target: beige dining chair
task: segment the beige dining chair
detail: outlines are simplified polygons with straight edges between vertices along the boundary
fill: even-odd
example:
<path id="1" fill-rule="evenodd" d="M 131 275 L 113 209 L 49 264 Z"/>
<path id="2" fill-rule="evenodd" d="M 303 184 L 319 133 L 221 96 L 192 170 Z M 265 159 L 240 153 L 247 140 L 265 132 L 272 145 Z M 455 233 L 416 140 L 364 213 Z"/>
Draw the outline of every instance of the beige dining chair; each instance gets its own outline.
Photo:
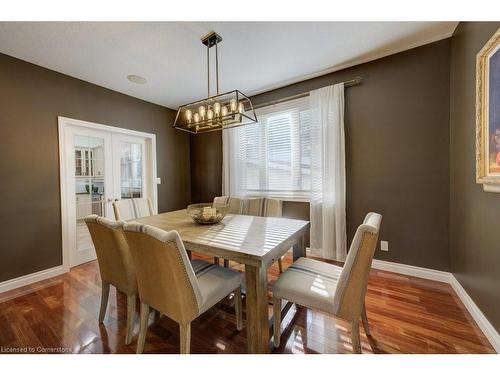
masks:
<path id="1" fill-rule="evenodd" d="M 134 198 L 132 199 L 134 206 L 136 218 L 138 218 L 150 216 L 154 215 L 154 212 L 152 202 L 150 198 L 146 198 L 145 197 L 141 198 Z"/>
<path id="2" fill-rule="evenodd" d="M 331 314 L 348 321 L 351 325 L 352 348 L 355 353 L 361 353 L 359 330 L 359 320 L 362 320 L 366 334 L 370 335 L 369 325 L 365 307 L 365 297 L 370 269 L 377 243 L 382 216 L 376 213 L 368 213 L 362 225 L 358 227 L 343 267 L 340 267 L 316 260 L 305 258 L 300 258 L 289 267 L 278 279 L 273 288 L 274 320 L 274 346 L 278 347 L 280 343 L 281 307 L 282 300 L 287 300 L 294 303 Z"/>
<path id="3" fill-rule="evenodd" d="M 110 285 L 127 295 L 127 323 L 125 344 L 130 344 L 133 336 L 133 330 L 135 313 L 137 289 L 137 283 L 134 269 L 129 249 L 122 227 L 124 222 L 118 221 L 117 222 L 95 215 L 91 215 L 84 218 L 90 233 L 96 251 L 102 283 L 102 292 L 99 316 L 99 322 L 102 323 L 106 313 L 109 295 Z"/>
<path id="4" fill-rule="evenodd" d="M 274 198 L 260 197 L 250 198 L 246 201 L 245 207 L 243 213 L 247 215 L 269 217 L 282 217 L 282 200 Z"/>
<path id="5" fill-rule="evenodd" d="M 246 215 L 257 216 L 264 216 L 264 210 L 266 198 L 262 197 L 258 197 L 254 198 L 251 198 L 247 199 L 245 203 L 244 212 L 242 212 Z"/>
<path id="6" fill-rule="evenodd" d="M 125 221 L 137 218 L 135 210 L 134 203 L 132 199 L 122 199 L 112 202 L 115 218 L 117 220 L 123 220 Z"/>
<path id="7" fill-rule="evenodd" d="M 218 205 L 227 205 L 229 206 L 228 213 L 233 214 L 243 214 L 244 200 L 242 199 L 234 197 L 222 196 L 220 197 L 215 197 L 213 203 L 215 208 Z"/>
<path id="8" fill-rule="evenodd" d="M 179 235 L 175 230 L 167 232 L 155 227 L 141 224 L 134 222 L 124 224 L 124 232 L 129 244 L 137 276 L 139 295 L 141 301 L 140 330 L 137 347 L 137 353 L 143 352 L 148 326 L 149 307 L 154 308 L 178 323 L 180 328 L 180 354 L 186 354 L 190 353 L 191 322 L 200 315 L 233 292 L 235 300 L 236 326 L 238 330 L 242 330 L 241 285 L 241 273 L 209 263 L 199 267 L 197 263 L 191 264 L 189 260 L 183 243 Z"/>

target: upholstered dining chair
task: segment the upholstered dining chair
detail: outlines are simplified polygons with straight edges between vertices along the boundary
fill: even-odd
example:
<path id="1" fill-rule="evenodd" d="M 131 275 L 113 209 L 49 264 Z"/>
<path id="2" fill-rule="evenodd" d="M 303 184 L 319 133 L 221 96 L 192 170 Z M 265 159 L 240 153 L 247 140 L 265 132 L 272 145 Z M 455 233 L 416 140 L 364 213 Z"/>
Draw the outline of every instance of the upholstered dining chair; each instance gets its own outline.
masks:
<path id="1" fill-rule="evenodd" d="M 242 214 L 244 206 L 244 200 L 236 197 L 220 196 L 222 197 L 215 197 L 213 201 L 214 207 L 218 205 L 228 205 L 229 207 L 228 213 L 233 214 Z"/>
<path id="2" fill-rule="evenodd" d="M 90 215 L 84 219 L 89 230 L 96 251 L 102 283 L 102 292 L 99 316 L 99 322 L 102 323 L 106 313 L 109 295 L 110 285 L 127 295 L 127 323 L 125 344 L 130 344 L 133 336 L 133 330 L 136 304 L 137 284 L 135 273 L 129 249 L 122 227 L 124 222 L 119 221 L 117 222 L 95 215 Z"/>
<path id="3" fill-rule="evenodd" d="M 154 308 L 177 322 L 180 328 L 180 354 L 186 354 L 190 353 L 191 322 L 196 318 L 227 296 L 234 292 L 237 327 L 238 331 L 242 329 L 241 288 L 241 273 L 209 263 L 200 265 L 190 263 L 183 243 L 179 235 L 175 230 L 167 232 L 154 227 L 133 222 L 124 224 L 125 235 L 129 244 L 137 276 L 139 295 L 141 302 L 140 332 L 137 347 L 137 353 L 143 353 L 148 325 L 149 307 Z"/>
<path id="4" fill-rule="evenodd" d="M 305 258 L 300 258 L 289 267 L 284 273 L 280 275 L 273 288 L 274 333 L 273 338 L 275 347 L 280 346 L 281 304 L 283 299 L 300 305 L 332 314 L 350 322 L 353 351 L 357 353 L 361 353 L 359 330 L 359 320 L 362 320 L 366 334 L 370 335 L 369 325 L 365 307 L 365 297 L 370 269 L 378 238 L 382 215 L 375 213 L 368 213 L 362 225 L 358 227 L 343 267 L 340 267 L 316 260 Z"/>
<path id="5" fill-rule="evenodd" d="M 133 203 L 134 205 L 136 217 L 137 218 L 145 217 L 154 215 L 154 211 L 151 199 L 149 198 L 141 197 L 143 198 L 132 198 Z"/>
<path id="6" fill-rule="evenodd" d="M 282 217 L 282 202 L 280 199 L 263 197 L 256 197 L 254 198 L 249 198 L 244 205 L 243 213 L 247 215 L 257 216 L 272 217 Z"/>
<path id="7" fill-rule="evenodd" d="M 135 210 L 134 203 L 132 199 L 120 199 L 122 200 L 117 200 L 113 202 L 113 209 L 116 221 L 123 220 L 125 221 L 137 218 Z"/>

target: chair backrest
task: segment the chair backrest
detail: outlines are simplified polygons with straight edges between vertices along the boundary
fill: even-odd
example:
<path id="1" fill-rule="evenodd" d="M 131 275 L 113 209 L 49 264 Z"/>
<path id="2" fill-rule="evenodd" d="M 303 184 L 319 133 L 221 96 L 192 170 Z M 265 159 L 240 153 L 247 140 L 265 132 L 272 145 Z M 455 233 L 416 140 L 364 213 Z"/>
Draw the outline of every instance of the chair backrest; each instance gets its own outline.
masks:
<path id="1" fill-rule="evenodd" d="M 166 232 L 158 228 L 133 222 L 124 224 L 124 232 L 129 244 L 136 272 L 139 294 L 141 301 L 158 310 L 179 323 L 186 323 L 198 316 L 202 303 L 202 298 L 196 277 L 179 234 L 175 231 Z"/>
<path id="2" fill-rule="evenodd" d="M 113 202 L 113 208 L 116 220 L 124 220 L 124 221 L 133 219 L 137 218 L 135 210 L 134 203 L 132 199 L 122 199 Z"/>
<path id="3" fill-rule="evenodd" d="M 246 205 L 245 214 L 254 216 L 273 217 L 282 217 L 282 201 L 278 199 L 262 197 L 258 197 L 256 198 L 251 198 L 247 200 Z"/>
<path id="4" fill-rule="evenodd" d="M 135 211 L 136 217 L 137 218 L 145 217 L 154 215 L 154 212 L 151 200 L 150 198 L 146 198 L 142 197 L 144 198 L 133 198 L 132 200 L 134 204 Z"/>
<path id="5" fill-rule="evenodd" d="M 137 289 L 137 285 L 134 267 L 127 242 L 122 227 L 125 222 L 114 221 L 95 215 L 90 215 L 84 219 L 89 230 L 96 251 L 101 277 L 102 280 L 113 285 L 118 289 L 128 294 L 135 293 Z"/>
<path id="6" fill-rule="evenodd" d="M 244 200 L 236 197 L 220 196 L 222 197 L 215 197 L 213 202 L 214 208 L 218 205 L 229 205 L 229 210 L 227 211 L 231 214 L 242 214 L 243 212 L 244 204 Z"/>
<path id="7" fill-rule="evenodd" d="M 215 197 L 213 201 L 213 205 L 215 206 L 218 205 L 225 205 L 229 204 L 230 198 L 229 196 L 222 196 L 218 197 Z"/>
<path id="8" fill-rule="evenodd" d="M 363 308 L 369 274 L 378 239 L 382 215 L 375 213 L 368 213 L 362 225 L 358 227 L 351 245 L 337 284 L 333 303 L 335 315 L 351 321 L 359 319 Z"/>
<path id="9" fill-rule="evenodd" d="M 264 211 L 263 216 L 268 217 L 281 217 L 282 215 L 282 201 L 278 199 L 272 198 L 266 198 L 265 200 L 264 207 Z"/>
<path id="10" fill-rule="evenodd" d="M 263 197 L 258 197 L 256 198 L 249 198 L 246 202 L 245 213 L 246 215 L 257 216 L 264 216 L 265 198 Z"/>

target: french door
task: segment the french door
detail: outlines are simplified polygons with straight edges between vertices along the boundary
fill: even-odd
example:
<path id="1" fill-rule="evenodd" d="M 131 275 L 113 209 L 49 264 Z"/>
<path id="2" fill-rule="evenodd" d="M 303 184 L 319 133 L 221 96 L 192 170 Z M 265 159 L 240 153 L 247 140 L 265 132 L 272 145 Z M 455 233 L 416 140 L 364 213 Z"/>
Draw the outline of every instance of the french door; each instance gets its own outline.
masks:
<path id="1" fill-rule="evenodd" d="M 60 142 L 64 142 L 61 146 L 61 184 L 63 240 L 63 261 L 68 268 L 96 259 L 96 255 L 92 241 L 84 220 L 86 216 L 93 214 L 115 220 L 112 205 L 113 200 L 146 197 L 152 198 L 154 208 L 156 205 L 156 182 L 154 140 L 151 142 L 151 135 L 132 134 L 128 131 L 95 124 L 60 118 Z"/>

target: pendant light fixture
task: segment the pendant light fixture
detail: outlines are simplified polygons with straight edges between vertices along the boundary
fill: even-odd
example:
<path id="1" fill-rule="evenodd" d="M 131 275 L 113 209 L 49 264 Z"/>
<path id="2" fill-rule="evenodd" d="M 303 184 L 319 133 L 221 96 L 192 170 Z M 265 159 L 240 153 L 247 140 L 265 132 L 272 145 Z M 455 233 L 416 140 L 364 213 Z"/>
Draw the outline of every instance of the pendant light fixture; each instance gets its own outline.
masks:
<path id="1" fill-rule="evenodd" d="M 219 91 L 218 68 L 218 44 L 222 41 L 222 37 L 216 33 L 212 31 L 201 39 L 202 44 L 206 46 L 207 50 L 207 67 L 208 93 L 207 98 L 183 105 L 178 108 L 177 115 L 173 127 L 185 131 L 196 134 L 201 133 L 220 130 L 255 123 L 258 121 L 252 104 L 249 98 L 238 90 L 231 91 L 220 94 Z M 216 75 L 215 79 L 216 85 L 216 96 L 210 96 L 210 49 L 215 46 Z"/>

